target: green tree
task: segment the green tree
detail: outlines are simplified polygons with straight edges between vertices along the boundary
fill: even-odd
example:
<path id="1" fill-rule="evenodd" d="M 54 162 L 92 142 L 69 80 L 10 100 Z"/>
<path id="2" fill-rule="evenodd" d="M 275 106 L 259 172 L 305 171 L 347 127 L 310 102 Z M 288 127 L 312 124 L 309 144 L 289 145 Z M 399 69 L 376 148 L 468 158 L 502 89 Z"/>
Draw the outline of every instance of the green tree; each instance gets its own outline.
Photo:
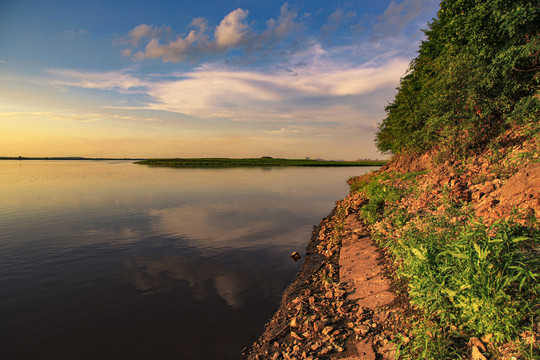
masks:
<path id="1" fill-rule="evenodd" d="M 423 152 L 436 146 L 455 156 L 461 156 L 484 146 L 509 124 L 517 122 L 538 122 L 540 111 L 540 63 L 539 59 L 540 47 L 540 10 L 539 1 L 521 0 L 456 0 L 441 2 L 439 12 L 425 31 L 426 40 L 422 42 L 417 56 L 411 63 L 408 71 L 401 81 L 394 101 L 386 107 L 387 116 L 379 126 L 376 141 L 379 150 L 392 153 L 411 152 Z"/>

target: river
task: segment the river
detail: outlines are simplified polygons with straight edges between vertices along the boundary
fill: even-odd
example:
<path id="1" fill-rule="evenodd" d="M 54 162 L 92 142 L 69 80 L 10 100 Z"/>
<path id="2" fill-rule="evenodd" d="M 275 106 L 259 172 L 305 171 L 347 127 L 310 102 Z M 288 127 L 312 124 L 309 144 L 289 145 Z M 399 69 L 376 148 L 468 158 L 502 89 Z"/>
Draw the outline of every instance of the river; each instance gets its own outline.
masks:
<path id="1" fill-rule="evenodd" d="M 151 168 L 124 161 L 0 161 L 0 359 L 102 359 L 239 359 L 241 351 L 261 334 L 265 322 L 278 306 L 282 291 L 293 279 L 301 264 L 289 258 L 292 251 L 303 253 L 313 228 L 348 191 L 347 178 L 374 170 L 379 167 L 188 169 Z"/>

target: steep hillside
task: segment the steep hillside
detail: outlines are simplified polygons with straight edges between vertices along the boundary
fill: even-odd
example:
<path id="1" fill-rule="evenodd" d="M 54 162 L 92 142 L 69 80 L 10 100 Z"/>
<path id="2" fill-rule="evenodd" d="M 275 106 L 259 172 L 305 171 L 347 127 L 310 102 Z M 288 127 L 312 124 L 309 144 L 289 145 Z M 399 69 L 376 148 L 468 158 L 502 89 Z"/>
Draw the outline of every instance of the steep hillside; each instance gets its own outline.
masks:
<path id="1" fill-rule="evenodd" d="M 350 198 L 362 199 L 351 202 L 361 204 L 355 210 L 367 225 L 372 237 L 390 256 L 398 279 L 402 280 L 415 316 L 401 318 L 402 328 L 391 336 L 398 344 L 400 358 L 446 359 L 453 358 L 539 359 L 540 355 L 538 344 L 540 321 L 540 222 L 540 136 L 531 134 L 534 125 L 524 125 L 507 131 L 493 141 L 496 150 L 489 148 L 463 160 L 440 163 L 436 151 L 417 157 L 400 155 L 378 172 L 350 180 L 352 190 Z"/>

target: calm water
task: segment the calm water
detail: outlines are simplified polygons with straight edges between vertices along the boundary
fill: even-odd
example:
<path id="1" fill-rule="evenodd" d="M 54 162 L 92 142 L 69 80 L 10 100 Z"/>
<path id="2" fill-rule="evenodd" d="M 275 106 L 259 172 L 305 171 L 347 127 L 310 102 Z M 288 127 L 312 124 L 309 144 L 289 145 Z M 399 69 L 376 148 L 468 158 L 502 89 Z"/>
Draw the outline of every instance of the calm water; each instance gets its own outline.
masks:
<path id="1" fill-rule="evenodd" d="M 348 190 L 346 178 L 376 169 L 369 168 L 180 169 L 150 168 L 125 162 L 71 161 L 0 161 L 0 359 L 239 359 L 241 351 L 260 335 L 265 322 L 277 307 L 283 290 L 294 277 L 301 264 L 288 257 L 293 250 L 303 253 L 314 226 L 333 209 L 335 200 L 343 198 Z"/>

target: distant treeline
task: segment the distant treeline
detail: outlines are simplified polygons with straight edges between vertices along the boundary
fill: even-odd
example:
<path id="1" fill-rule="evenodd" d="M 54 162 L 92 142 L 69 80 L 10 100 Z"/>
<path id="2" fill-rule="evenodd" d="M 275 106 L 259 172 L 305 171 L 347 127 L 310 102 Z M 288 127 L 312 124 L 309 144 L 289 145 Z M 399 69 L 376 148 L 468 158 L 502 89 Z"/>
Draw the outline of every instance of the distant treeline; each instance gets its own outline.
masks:
<path id="1" fill-rule="evenodd" d="M 296 166 L 328 167 L 351 166 L 383 166 L 387 161 L 377 160 L 347 161 L 332 161 L 322 160 L 300 159 L 285 159 L 277 158 L 263 157 L 261 158 L 245 158 L 241 159 L 227 158 L 185 158 L 163 159 L 149 159 L 136 162 L 138 164 L 153 166 L 191 168 L 195 168 L 206 167 L 210 168 L 231 167 L 273 167 Z"/>
<path id="2" fill-rule="evenodd" d="M 540 8 L 538 1 L 522 0 L 443 0 L 436 17 L 425 32 L 427 39 L 422 42 L 418 55 L 411 63 L 408 71 L 401 81 L 394 101 L 386 107 L 387 116 L 380 125 L 376 140 L 378 148 L 383 152 L 398 154 L 405 152 L 421 153 L 436 147 L 450 157 L 462 157 L 484 148 L 496 137 L 512 125 L 538 123 L 540 112 Z"/>

